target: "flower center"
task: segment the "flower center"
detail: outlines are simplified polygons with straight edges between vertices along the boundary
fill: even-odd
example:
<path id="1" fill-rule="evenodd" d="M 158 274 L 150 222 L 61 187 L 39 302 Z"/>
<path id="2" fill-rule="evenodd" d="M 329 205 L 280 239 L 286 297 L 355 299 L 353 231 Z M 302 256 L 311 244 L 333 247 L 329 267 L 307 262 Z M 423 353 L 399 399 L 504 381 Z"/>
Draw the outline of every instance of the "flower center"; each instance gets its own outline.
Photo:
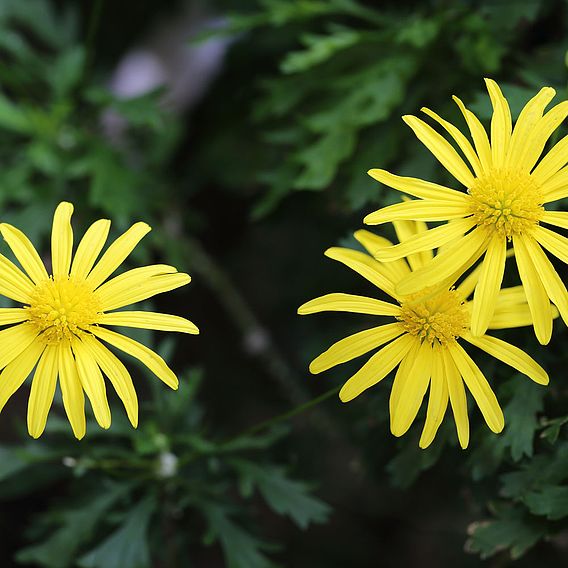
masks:
<path id="1" fill-rule="evenodd" d="M 401 315 L 396 317 L 401 321 L 406 332 L 432 344 L 435 339 L 442 345 L 455 341 L 467 328 L 469 324 L 469 315 L 462 298 L 452 289 L 433 295 L 428 290 L 408 297 L 401 303 Z"/>
<path id="2" fill-rule="evenodd" d="M 55 280 L 51 278 L 40 283 L 36 286 L 31 298 L 30 305 L 26 307 L 29 315 L 29 321 L 37 326 L 38 330 L 47 343 L 55 343 L 65 340 L 69 340 L 89 329 L 89 326 L 95 323 L 101 308 L 97 297 L 90 287 L 83 281 L 78 281 L 70 276 Z"/>
<path id="3" fill-rule="evenodd" d="M 538 223 L 544 210 L 542 203 L 542 195 L 539 187 L 530 174 L 516 171 L 495 169 L 483 176 L 475 179 L 474 185 L 467 191 L 472 199 L 472 207 L 471 211 L 478 226 L 485 226 L 494 230 L 510 239 L 513 235 L 530 232 Z"/>

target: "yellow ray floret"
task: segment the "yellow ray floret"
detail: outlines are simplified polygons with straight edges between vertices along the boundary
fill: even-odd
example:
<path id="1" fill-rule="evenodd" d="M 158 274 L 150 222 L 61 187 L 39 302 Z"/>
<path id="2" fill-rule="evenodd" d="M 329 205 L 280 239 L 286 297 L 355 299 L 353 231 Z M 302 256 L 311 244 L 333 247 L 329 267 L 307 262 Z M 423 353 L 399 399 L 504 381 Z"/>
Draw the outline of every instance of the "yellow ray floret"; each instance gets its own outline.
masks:
<path id="1" fill-rule="evenodd" d="M 568 135 L 564 137 L 542 157 L 544 149 L 550 137 L 568 115 L 568 101 L 564 101 L 544 112 L 556 93 L 553 88 L 545 87 L 526 104 L 513 126 L 509 105 L 496 82 L 487 78 L 486 83 L 493 109 L 489 135 L 475 115 L 457 97 L 453 97 L 463 115 L 471 136 L 471 141 L 456 127 L 425 107 L 422 111 L 442 127 L 464 156 L 441 134 L 425 122 L 414 116 L 402 117 L 418 138 L 463 187 L 456 189 L 413 178 L 401 177 L 380 169 L 372 169 L 368 173 L 378 181 L 415 198 L 371 213 L 364 220 L 371 225 L 412 219 L 423 221 L 449 221 L 446 225 L 439 226 L 405 241 L 404 245 L 378 248 L 372 252 L 378 260 L 391 261 L 418 252 L 447 245 L 441 253 L 398 283 L 395 292 L 400 295 L 414 294 L 425 286 L 436 285 L 453 273 L 460 275 L 481 258 L 482 270 L 471 316 L 471 331 L 476 337 L 484 334 L 493 315 L 503 276 L 507 243 L 512 243 L 521 279 L 532 315 L 535 334 L 541 344 L 548 344 L 552 331 L 552 311 L 543 308 L 550 300 L 556 305 L 563 320 L 568 324 L 568 292 L 546 255 L 543 248 L 564 262 L 568 262 L 568 239 L 541 225 L 568 228 L 568 213 L 547 211 L 546 204 L 568 197 Z"/>
<path id="2" fill-rule="evenodd" d="M 178 316 L 141 311 L 111 311 L 190 283 L 190 277 L 168 265 L 155 265 L 129 270 L 107 281 L 151 227 L 138 222 L 112 243 L 97 262 L 109 234 L 110 220 L 100 220 L 93 223 L 81 240 L 73 258 L 72 205 L 63 201 L 56 209 L 51 235 L 52 271 L 50 275 L 33 245 L 23 233 L 9 224 L 0 224 L 0 231 L 24 271 L 0 254 L 0 294 L 21 303 L 22 307 L 0 309 L 0 326 L 9 326 L 0 332 L 0 410 L 35 368 L 28 407 L 28 431 L 35 439 L 43 433 L 59 379 L 64 407 L 75 436 L 80 439 L 85 435 L 86 426 L 84 406 L 86 393 L 98 424 L 107 429 L 112 421 L 106 394 L 105 375 L 109 380 L 125 406 L 130 421 L 135 428 L 138 422 L 138 401 L 130 374 L 120 360 L 106 347 L 106 343 L 138 359 L 171 388 L 176 389 L 178 385 L 177 377 L 160 356 L 137 341 L 102 327 L 107 325 L 198 334 L 198 328 L 190 321 Z"/>
<path id="3" fill-rule="evenodd" d="M 321 312 L 340 311 L 387 318 L 387 322 L 351 335 L 335 343 L 310 363 L 310 371 L 316 374 L 374 351 L 373 355 L 341 388 L 340 397 L 343 402 L 349 402 L 396 370 L 389 403 L 392 434 L 399 437 L 409 429 L 417 414 L 427 391 L 429 399 L 424 427 L 419 445 L 424 448 L 431 444 L 447 410 L 451 406 L 461 448 L 467 447 L 469 439 L 466 387 L 475 400 L 489 428 L 498 433 L 504 428 L 504 416 L 495 395 L 483 373 L 461 345 L 464 340 L 543 385 L 548 383 L 548 376 L 544 369 L 522 350 L 500 339 L 484 334 L 475 336 L 471 331 L 471 320 L 476 311 L 476 304 L 466 299 L 475 291 L 491 285 L 491 279 L 499 276 L 486 274 L 486 265 L 476 268 L 454 289 L 453 284 L 457 276 L 453 275 L 439 286 L 426 286 L 410 295 L 402 296 L 397 293 L 399 283 L 411 275 L 418 273 L 434 258 L 431 251 L 423 251 L 384 264 L 371 256 L 378 247 L 404 247 L 407 241 L 431 232 L 423 222 L 395 221 L 395 229 L 402 243 L 394 246 L 390 242 L 367 231 L 359 231 L 354 235 L 370 254 L 341 248 L 330 249 L 326 255 L 345 264 L 393 298 L 394 302 L 343 293 L 332 293 L 307 302 L 297 312 L 302 315 Z M 498 329 L 533 325 L 533 318 L 530 303 L 522 285 L 501 290 L 495 298 L 487 328 Z M 504 262 L 506 254 L 502 242 L 495 240 L 491 254 Z M 548 311 L 551 320 L 559 314 L 545 296 L 545 303 L 541 308 Z"/>

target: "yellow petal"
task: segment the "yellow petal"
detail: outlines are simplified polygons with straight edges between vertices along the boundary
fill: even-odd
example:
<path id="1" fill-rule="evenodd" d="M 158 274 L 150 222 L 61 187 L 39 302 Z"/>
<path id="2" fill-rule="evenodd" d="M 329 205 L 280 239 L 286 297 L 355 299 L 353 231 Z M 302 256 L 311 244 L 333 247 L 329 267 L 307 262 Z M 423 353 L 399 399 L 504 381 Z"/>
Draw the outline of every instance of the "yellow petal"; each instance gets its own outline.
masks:
<path id="1" fill-rule="evenodd" d="M 509 308 L 501 308 L 497 307 L 490 323 L 487 329 L 507 329 L 519 327 L 532 326 L 533 324 L 533 320 L 528 303 Z M 558 314 L 557 310 L 553 307 L 553 316 Z"/>
<path id="2" fill-rule="evenodd" d="M 121 326 L 146 329 L 177 332 L 192 334 L 198 334 L 199 330 L 192 322 L 180 316 L 165 314 L 143 311 L 123 311 L 105 314 L 100 314 L 97 323 L 105 325 Z"/>
<path id="3" fill-rule="evenodd" d="M 564 167 L 568 162 L 568 135 L 566 135 L 549 151 L 536 167 L 531 174 L 535 181 L 542 186 Z"/>
<path id="4" fill-rule="evenodd" d="M 107 329 L 99 327 L 92 327 L 91 332 L 100 339 L 107 342 L 117 348 L 137 359 L 142 363 L 161 380 L 172 389 L 177 390 L 179 382 L 176 376 L 161 357 L 150 349 L 136 341 L 132 339 Z"/>
<path id="5" fill-rule="evenodd" d="M 388 262 L 397 258 L 403 258 L 416 253 L 437 248 L 445 244 L 450 243 L 461 237 L 476 224 L 469 218 L 457 220 L 431 229 L 423 233 L 417 234 L 405 240 L 399 244 L 391 247 L 379 249 L 375 250 L 375 256 L 379 261 Z M 418 264 L 414 263 L 413 269 L 416 270 L 425 264 L 421 258 Z"/>
<path id="6" fill-rule="evenodd" d="M 2 410 L 8 400 L 21 386 L 32 371 L 44 350 L 45 346 L 42 342 L 37 341 L 30 344 L 19 352 L 19 353 L 4 369 L 0 375 L 0 410 Z"/>
<path id="7" fill-rule="evenodd" d="M 534 269 L 540 278 L 548 297 L 557 307 L 564 322 L 568 324 L 568 292 L 562 280 L 552 264 L 536 241 L 530 237 L 523 238 L 529 260 Z"/>
<path id="8" fill-rule="evenodd" d="M 355 398 L 365 390 L 378 383 L 390 373 L 408 352 L 414 343 L 414 338 L 406 334 L 391 342 L 371 357 L 363 367 L 344 384 L 339 394 L 340 398 L 343 402 L 348 402 Z"/>
<path id="9" fill-rule="evenodd" d="M 188 284 L 192 280 L 186 273 L 169 274 L 154 276 L 124 292 L 113 296 L 109 295 L 109 290 L 100 293 L 97 291 L 99 297 L 104 311 L 109 311 L 139 302 L 145 300 L 158 294 L 173 290 Z"/>
<path id="10" fill-rule="evenodd" d="M 443 358 L 440 347 L 436 344 L 433 345 L 433 364 L 427 412 L 426 419 L 422 434 L 418 445 L 425 450 L 433 441 L 447 409 L 449 397 L 447 381 L 445 374 Z"/>
<path id="11" fill-rule="evenodd" d="M 330 368 L 351 360 L 364 354 L 396 338 L 404 332 L 402 325 L 397 322 L 376 327 L 353 334 L 335 343 L 323 353 L 313 360 L 309 368 L 311 373 L 316 374 L 320 373 Z"/>
<path id="12" fill-rule="evenodd" d="M 82 279 L 86 278 L 92 268 L 106 241 L 111 223 L 108 219 L 102 219 L 93 223 L 85 233 L 78 246 L 72 265 L 70 275 Z"/>
<path id="13" fill-rule="evenodd" d="M 412 237 L 426 233 L 428 230 L 428 225 L 422 221 L 394 221 L 393 224 L 400 244 Z M 411 254 L 407 256 L 406 260 L 412 269 L 415 270 L 433 258 L 433 250 L 430 248 L 415 254 Z M 408 271 L 406 274 L 402 274 L 398 281 L 408 274 Z M 397 263 L 401 261 L 393 261 Z"/>
<path id="14" fill-rule="evenodd" d="M 30 279 L 14 264 L 2 255 L 0 255 L 0 294 L 22 303 L 29 303 L 30 297 L 34 289 L 34 285 Z"/>
<path id="15" fill-rule="evenodd" d="M 447 345 L 447 349 L 463 379 L 478 405 L 489 427 L 492 431 L 497 433 L 501 432 L 504 426 L 504 416 L 495 395 L 486 379 L 481 371 L 475 363 L 458 343 L 454 342 Z"/>
<path id="16" fill-rule="evenodd" d="M 531 142 L 528 148 L 528 153 L 521 158 L 525 162 L 524 167 L 526 171 L 530 171 L 534 166 L 538 159 L 541 155 L 548 140 L 553 133 L 565 119 L 568 114 L 568 101 L 563 101 L 550 110 L 539 122 L 530 137 Z M 547 191 L 545 183 L 544 191 Z"/>
<path id="17" fill-rule="evenodd" d="M 552 313 L 550 306 L 549 298 L 542 281 L 534 265 L 526 245 L 527 241 L 519 236 L 514 236 L 513 241 L 515 252 L 515 257 L 521 280 L 523 284 L 534 324 L 534 328 L 535 334 L 538 340 L 542 345 L 546 345 L 550 340 L 552 332 Z"/>
<path id="18" fill-rule="evenodd" d="M 73 211 L 73 204 L 66 202 L 61 202 L 57 208 L 54 215 L 51 238 L 52 254 L 52 273 L 55 278 L 68 276 L 70 267 L 73 245 L 73 234 L 71 224 L 71 218 Z"/>
<path id="19" fill-rule="evenodd" d="M 18 260 L 23 268 L 34 283 L 38 283 L 48 278 L 48 274 L 40 257 L 33 245 L 25 235 L 16 228 L 8 224 L 2 223 L 0 226 L 0 231 L 2 235 Z"/>
<path id="20" fill-rule="evenodd" d="M 412 220 L 435 221 L 442 221 L 461 218 L 469 214 L 469 211 L 466 203 L 456 203 L 448 201 L 419 199 L 395 204 L 380 209 L 368 215 L 364 219 L 364 223 L 370 225 L 375 225 L 387 223 L 396 220 Z"/>
<path id="21" fill-rule="evenodd" d="M 471 144 L 459 129 L 452 124 L 440 117 L 439 115 L 427 108 L 424 107 L 420 110 L 439 123 L 452 137 L 458 145 L 469 162 L 473 169 L 477 177 L 481 176 L 483 172 L 480 160 Z"/>
<path id="22" fill-rule="evenodd" d="M 394 284 L 389 273 L 382 264 L 364 253 L 344 248 L 333 247 L 325 251 L 326 256 L 347 266 L 359 274 L 392 297 L 396 297 L 394 290 Z"/>
<path id="23" fill-rule="evenodd" d="M 132 303 L 129 298 L 134 298 L 140 295 L 140 291 L 153 286 L 153 278 L 177 274 L 177 268 L 166 265 L 151 265 L 130 270 L 119 275 L 104 283 L 97 289 L 96 293 L 104 310 L 111 310 Z M 155 283 L 163 286 L 164 283 L 162 277 Z M 182 280 L 187 281 L 188 276 Z"/>
<path id="24" fill-rule="evenodd" d="M 453 95 L 453 99 L 460 109 L 465 119 L 473 139 L 476 151 L 484 171 L 491 169 L 493 162 L 491 152 L 491 148 L 487 134 L 485 129 L 479 120 L 472 112 L 467 109 L 461 100 L 457 97 Z"/>
<path id="25" fill-rule="evenodd" d="M 541 153 L 547 140 L 553 132 L 548 127 L 544 130 L 549 134 L 544 136 L 543 126 L 551 126 L 550 117 L 543 121 L 543 114 L 546 107 L 555 96 L 555 90 L 549 87 L 543 87 L 540 92 L 529 101 L 521 111 L 514 127 L 506 159 L 508 165 L 518 171 L 530 171 Z M 556 128 L 560 125 L 563 119 L 557 121 Z"/>
<path id="26" fill-rule="evenodd" d="M 35 327 L 28 323 L 22 323 L 0 331 L 0 369 L 12 362 L 17 356 L 36 340 L 37 334 Z"/>
<path id="27" fill-rule="evenodd" d="M 411 127 L 417 137 L 452 175 L 466 187 L 471 187 L 474 182 L 474 177 L 468 167 L 450 143 L 423 121 L 414 116 L 407 115 L 402 117 L 405 122 Z"/>
<path id="28" fill-rule="evenodd" d="M 391 431 L 393 435 L 398 437 L 406 433 L 414 420 L 421 405 L 429 383 L 433 366 L 433 350 L 431 345 L 425 340 L 421 345 L 407 378 L 398 397 L 398 404 L 392 417 L 391 415 Z"/>
<path id="29" fill-rule="evenodd" d="M 396 293 L 402 296 L 418 292 L 426 287 L 434 285 L 451 277 L 458 277 L 476 262 L 483 253 L 486 247 L 487 238 L 485 232 L 477 228 L 436 256 L 428 263 L 397 284 Z"/>
<path id="30" fill-rule="evenodd" d="M 416 357 L 421 345 L 421 341 L 415 337 L 410 349 L 402 359 L 396 371 L 389 399 L 390 427 L 392 432 L 396 412 L 399 406 L 400 395 L 404 388 L 406 383 L 410 378 L 410 372 L 414 364 Z"/>
<path id="31" fill-rule="evenodd" d="M 467 194 L 438 184 L 417 178 L 400 176 L 381 169 L 371 169 L 367 173 L 379 182 L 397 190 L 421 199 L 453 201 L 457 203 L 464 203 L 467 199 Z"/>
<path id="32" fill-rule="evenodd" d="M 493 108 L 493 114 L 491 122 L 491 145 L 493 165 L 498 168 L 504 165 L 511 138 L 512 128 L 512 121 L 509 106 L 498 85 L 492 79 L 485 79 L 486 84 L 490 97 Z"/>
<path id="33" fill-rule="evenodd" d="M 22 322 L 28 319 L 28 313 L 26 309 L 22 308 L 0 308 L 0 325 L 6 325 L 18 323 Z"/>
<path id="34" fill-rule="evenodd" d="M 469 424 L 466 394 L 462 378 L 452 358 L 447 349 L 441 350 L 443 360 L 445 376 L 447 383 L 450 401 L 456 426 L 456 430 L 459 442 L 462 449 L 467 448 L 469 441 Z"/>
<path id="35" fill-rule="evenodd" d="M 493 315 L 497 298 L 502 282 L 504 273 L 507 243 L 505 237 L 495 233 L 489 244 L 480 270 L 478 283 L 475 289 L 472 307 L 471 326 L 472 333 L 478 336 L 484 334 L 487 329 Z"/>
<path id="36" fill-rule="evenodd" d="M 565 263 L 568 263 L 568 240 L 567 238 L 541 226 L 537 226 L 533 232 L 533 237 L 546 249 Z"/>
<path id="37" fill-rule="evenodd" d="M 37 366 L 32 383 L 28 405 L 27 420 L 28 432 L 32 437 L 37 439 L 43 432 L 45 428 L 48 414 L 52 404 L 56 387 L 58 372 L 58 349 L 56 345 L 48 345 L 42 355 Z"/>
<path id="38" fill-rule="evenodd" d="M 70 345 L 67 343 L 58 345 L 58 366 L 59 370 L 63 404 L 74 434 L 76 438 L 80 440 L 84 437 L 86 430 L 86 424 L 84 408 L 84 397 L 83 388 L 80 381 L 75 360 L 72 353 Z"/>
<path id="39" fill-rule="evenodd" d="M 81 340 L 78 339 L 72 342 L 72 350 L 74 354 L 78 375 L 82 386 L 89 399 L 96 419 L 99 425 L 103 428 L 108 429 L 111 424 L 111 416 L 106 393 L 106 388 L 101 371 L 90 351 L 84 346 Z"/>
<path id="40" fill-rule="evenodd" d="M 475 337 L 470 334 L 465 333 L 462 337 L 467 341 L 477 347 L 529 377 L 534 381 L 539 384 L 545 385 L 549 383 L 549 378 L 545 370 L 525 352 L 518 348 L 500 339 L 486 335 L 481 337 Z"/>
<path id="41" fill-rule="evenodd" d="M 112 243 L 89 274 L 86 280 L 93 288 L 97 288 L 101 284 L 117 269 L 128 256 L 140 241 L 151 229 L 146 223 L 137 222 Z"/>
<path id="42" fill-rule="evenodd" d="M 545 211 L 542 217 L 541 222 L 549 224 L 563 228 L 568 230 L 568 212 L 562 211 Z"/>
<path id="43" fill-rule="evenodd" d="M 541 187 L 544 195 L 543 202 L 544 204 L 568 197 L 568 167 L 564 167 L 549 178 L 547 180 Z M 545 212 L 546 215 L 549 212 Z"/>
<path id="44" fill-rule="evenodd" d="M 357 313 L 382 316 L 396 316 L 400 314 L 400 306 L 372 298 L 355 295 L 340 293 L 332 293 L 314 299 L 302 305 L 298 310 L 298 314 L 304 315 L 323 312 L 334 311 Z"/>
<path id="45" fill-rule="evenodd" d="M 101 343 L 96 339 L 88 334 L 83 337 L 83 344 L 90 352 L 99 366 L 111 382 L 117 393 L 123 403 L 129 419 L 135 429 L 138 424 L 138 400 L 131 377 L 127 369 L 117 357 Z"/>
<path id="46" fill-rule="evenodd" d="M 374 256 L 374 251 L 385 246 L 392 246 L 392 242 L 385 238 L 366 230 L 359 230 L 354 233 L 355 239 L 368 251 L 371 256 Z M 396 282 L 398 281 L 410 273 L 410 269 L 408 263 L 403 259 L 391 262 L 382 266 L 391 281 Z"/>

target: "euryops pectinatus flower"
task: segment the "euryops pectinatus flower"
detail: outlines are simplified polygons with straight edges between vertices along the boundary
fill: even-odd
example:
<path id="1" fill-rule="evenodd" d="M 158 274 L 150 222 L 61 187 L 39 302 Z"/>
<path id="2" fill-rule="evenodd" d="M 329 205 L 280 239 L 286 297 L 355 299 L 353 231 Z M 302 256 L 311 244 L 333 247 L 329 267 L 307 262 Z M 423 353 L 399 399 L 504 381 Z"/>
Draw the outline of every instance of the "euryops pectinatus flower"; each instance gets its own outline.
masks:
<path id="1" fill-rule="evenodd" d="M 21 303 L 23 307 L 0 309 L 0 325 L 11 325 L 0 333 L 0 410 L 35 368 L 28 407 L 28 428 L 30 435 L 36 438 L 42 434 L 54 396 L 58 376 L 64 407 L 75 436 L 80 439 L 85 435 L 84 392 L 89 399 L 97 422 L 104 428 L 110 427 L 111 417 L 103 374 L 107 376 L 124 404 L 131 423 L 136 427 L 138 419 L 138 402 L 130 374 L 121 362 L 103 343 L 109 344 L 138 359 L 171 388 L 177 389 L 178 379 L 160 356 L 137 341 L 103 327 L 107 325 L 182 332 L 198 334 L 195 324 L 181 317 L 142 311 L 112 311 L 190 283 L 190 277 L 167 265 L 153 265 L 132 269 L 108 280 L 139 242 L 151 230 L 148 225 L 139 221 L 111 244 L 95 265 L 108 236 L 111 221 L 103 219 L 92 224 L 81 240 L 72 259 L 73 235 L 70 220 L 74 208 L 70 203 L 63 202 L 56 208 L 52 230 L 52 276 L 48 272 L 33 245 L 23 233 L 9 224 L 0 224 L 0 232 L 26 273 L 0 254 L 0 294 Z"/>
<path id="2" fill-rule="evenodd" d="M 466 108 L 460 99 L 453 97 L 466 121 L 474 145 L 454 126 L 425 107 L 423 112 L 437 122 L 452 138 L 466 158 L 468 164 L 447 140 L 426 123 L 414 116 L 402 117 L 419 139 L 451 174 L 466 188 L 465 192 L 414 178 L 401 177 L 380 169 L 372 169 L 368 173 L 378 181 L 419 199 L 386 207 L 368 215 L 364 222 L 373 225 L 396 220 L 451 221 L 394 247 L 375 252 L 379 260 L 388 261 L 401 258 L 409 254 L 446 245 L 447 249 L 397 284 L 397 294 L 414 294 L 424 286 L 434 285 L 457 271 L 464 272 L 484 254 L 478 286 L 475 291 L 471 319 L 471 329 L 474 335 L 482 335 L 489 326 L 496 303 L 504 272 L 507 241 L 512 243 L 518 269 L 532 315 L 535 333 L 541 344 L 549 343 L 552 331 L 552 316 L 549 299 L 556 305 L 564 321 L 568 324 L 568 294 L 565 286 L 543 249 L 547 250 L 564 262 L 568 262 L 568 240 L 542 224 L 568 229 L 568 212 L 546 211 L 547 204 L 568 196 L 568 136 L 564 137 L 539 161 L 548 139 L 568 115 L 568 101 L 561 102 L 543 115 L 544 110 L 555 95 L 554 89 L 545 87 L 525 105 L 513 128 L 509 106 L 497 84 L 490 79 L 486 82 L 493 108 L 490 138 L 476 116 Z"/>
<path id="3" fill-rule="evenodd" d="M 396 436 L 402 436 L 413 422 L 429 387 L 429 399 L 425 423 L 419 445 L 424 448 L 431 444 L 445 414 L 449 402 L 452 408 L 459 441 L 462 449 L 468 446 L 469 430 L 465 384 L 473 396 L 491 430 L 497 433 L 504 428 L 504 417 L 496 397 L 483 373 L 461 345 L 461 339 L 481 349 L 541 384 L 548 384 L 548 374 L 524 351 L 500 339 L 488 335 L 474 336 L 470 333 L 471 303 L 466 301 L 477 283 L 480 271 L 473 271 L 458 287 L 427 287 L 403 298 L 396 291 L 397 283 L 420 270 L 433 258 L 431 251 L 425 251 L 384 264 L 363 252 L 342 248 L 329 248 L 325 255 L 351 268 L 394 299 L 396 303 L 344 293 L 332 293 L 307 302 L 297 312 L 302 315 L 328 311 L 339 311 L 390 317 L 393 321 L 354 334 L 334 344 L 311 363 L 310 372 L 319 373 L 381 347 L 343 386 L 339 396 L 344 403 L 350 401 L 382 380 L 397 366 L 389 403 L 391 432 Z M 517 327 L 532 324 L 532 318 L 522 286 L 502 290 L 496 299 L 494 313 L 488 325 L 490 329 Z M 391 246 L 391 242 L 366 231 L 358 231 L 354 236 L 371 253 L 378 247 Z M 394 223 L 400 239 L 423 233 L 421 224 L 405 221 Z"/>

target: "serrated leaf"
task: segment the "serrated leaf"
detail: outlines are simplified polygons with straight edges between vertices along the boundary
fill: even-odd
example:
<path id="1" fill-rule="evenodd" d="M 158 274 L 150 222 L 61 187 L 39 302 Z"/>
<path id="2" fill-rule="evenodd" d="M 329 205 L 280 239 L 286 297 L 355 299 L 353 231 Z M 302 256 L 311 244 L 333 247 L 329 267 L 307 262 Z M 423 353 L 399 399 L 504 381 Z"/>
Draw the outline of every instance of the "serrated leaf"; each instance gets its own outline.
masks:
<path id="1" fill-rule="evenodd" d="M 79 559 L 78 565 L 84 568 L 150 568 L 150 556 L 147 535 L 151 517 L 156 507 L 156 499 L 152 496 L 144 499 L 129 511 L 122 525 L 97 547 Z"/>
<path id="2" fill-rule="evenodd" d="M 240 460 L 232 460 L 232 463 L 241 476 L 241 485 L 244 495 L 250 495 L 252 487 L 256 486 L 270 507 L 279 514 L 289 516 L 300 528 L 305 529 L 312 523 L 321 523 L 326 522 L 332 509 L 325 503 L 309 494 L 309 488 L 306 483 L 288 478 L 284 469 L 274 466 L 259 466 L 251 462 Z"/>
<path id="3" fill-rule="evenodd" d="M 208 532 L 204 539 L 206 543 L 210 544 L 217 540 L 221 545 L 227 568 L 275 568 L 275 566 L 263 552 L 267 545 L 246 531 L 230 519 L 228 512 L 220 506 L 209 505 L 203 510 L 208 522 Z"/>
<path id="4" fill-rule="evenodd" d="M 568 516 L 568 486 L 546 486 L 541 490 L 530 493 L 525 496 L 524 500 L 532 514 L 545 516 L 549 519 L 553 520 L 557 520 Z"/>
<path id="5" fill-rule="evenodd" d="M 503 550 L 509 549 L 512 558 L 517 559 L 538 542 L 545 534 L 545 529 L 542 524 L 524 515 L 521 511 L 511 507 L 500 511 L 500 517 L 495 520 L 475 523 L 468 528 L 471 535 L 465 546 L 471 552 L 479 553 L 483 560 Z"/>
<path id="6" fill-rule="evenodd" d="M 511 456 L 514 461 L 518 461 L 524 456 L 533 456 L 533 443 L 536 430 L 538 426 L 537 416 L 542 410 L 545 391 L 542 387 L 520 377 L 516 377 L 512 380 L 515 381 L 513 395 L 510 401 L 506 406 L 504 410 L 506 426 L 503 436 L 504 440 L 510 447 Z"/>
<path id="7" fill-rule="evenodd" d="M 306 50 L 289 52 L 281 63 L 280 68 L 282 72 L 287 74 L 303 72 L 330 59 L 340 51 L 347 49 L 360 41 L 360 34 L 355 31 L 347 29 L 341 29 L 328 35 L 323 35 L 307 34 L 302 39 L 302 43 L 306 46 Z"/>
<path id="8" fill-rule="evenodd" d="M 37 566 L 44 566 L 50 568 L 67 568 L 72 565 L 77 550 L 93 536 L 96 527 L 115 502 L 124 495 L 126 488 L 121 485 L 115 485 L 110 487 L 106 487 L 103 493 L 82 504 L 80 508 L 62 511 L 53 515 L 53 520 L 60 524 L 60 528 L 51 534 L 47 539 L 40 543 L 20 550 L 16 556 L 17 562 L 32 563 Z"/>

